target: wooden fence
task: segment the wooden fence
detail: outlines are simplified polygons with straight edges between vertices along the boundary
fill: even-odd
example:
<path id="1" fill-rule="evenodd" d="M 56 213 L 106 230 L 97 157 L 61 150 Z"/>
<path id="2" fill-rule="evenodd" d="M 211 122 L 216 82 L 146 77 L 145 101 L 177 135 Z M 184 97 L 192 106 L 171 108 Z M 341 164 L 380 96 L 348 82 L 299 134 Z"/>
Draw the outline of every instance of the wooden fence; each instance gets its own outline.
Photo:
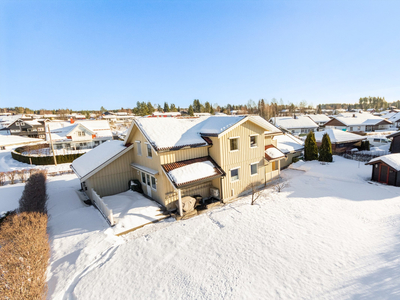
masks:
<path id="1" fill-rule="evenodd" d="M 95 189 L 91 189 L 93 199 L 92 199 L 95 205 L 110 224 L 112 226 L 113 226 L 117 223 L 116 220 L 114 220 L 113 214 L 111 209 L 109 209 L 102 199 L 94 190 Z"/>

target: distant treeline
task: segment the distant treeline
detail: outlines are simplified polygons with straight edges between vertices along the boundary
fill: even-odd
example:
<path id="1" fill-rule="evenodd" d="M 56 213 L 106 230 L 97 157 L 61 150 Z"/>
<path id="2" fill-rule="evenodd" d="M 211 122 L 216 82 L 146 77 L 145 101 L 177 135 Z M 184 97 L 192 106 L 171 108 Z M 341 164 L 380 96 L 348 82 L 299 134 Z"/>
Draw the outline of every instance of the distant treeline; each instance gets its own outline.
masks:
<path id="1" fill-rule="evenodd" d="M 191 115 L 195 113 L 209 113 L 213 114 L 217 112 L 229 114 L 233 111 L 238 111 L 238 113 L 245 113 L 258 114 L 267 119 L 276 115 L 280 114 L 283 110 L 289 114 L 297 112 L 303 113 L 308 111 L 315 110 L 318 114 L 324 110 L 330 110 L 343 109 L 347 110 L 356 109 L 376 109 L 387 109 L 390 105 L 400 109 L 400 99 L 391 103 L 387 102 L 384 97 L 369 97 L 361 97 L 357 103 L 337 103 L 319 104 L 315 107 L 311 104 L 307 104 L 307 101 L 302 101 L 298 104 L 291 103 L 285 104 L 282 99 L 278 100 L 274 98 L 270 100 L 260 99 L 256 104 L 253 100 L 249 100 L 246 104 L 235 105 L 231 103 L 221 107 L 218 103 L 211 104 L 210 102 L 201 103 L 199 99 L 195 99 L 189 106 L 183 108 L 172 103 L 164 102 L 163 105 L 159 104 L 153 104 L 150 102 L 137 102 L 135 107 L 129 108 L 125 108 L 121 107 L 120 109 L 108 110 L 103 106 L 98 110 L 74 110 L 66 108 L 64 109 L 48 110 L 44 109 L 36 110 L 32 110 L 26 107 L 0 108 L 0 112 L 4 113 L 45 115 L 46 114 L 55 114 L 62 117 L 72 113 L 79 113 L 84 115 L 89 119 L 91 114 L 99 115 L 105 112 L 125 112 L 129 114 L 133 114 L 142 116 L 151 114 L 156 111 L 161 112 L 179 112 L 183 111 Z"/>

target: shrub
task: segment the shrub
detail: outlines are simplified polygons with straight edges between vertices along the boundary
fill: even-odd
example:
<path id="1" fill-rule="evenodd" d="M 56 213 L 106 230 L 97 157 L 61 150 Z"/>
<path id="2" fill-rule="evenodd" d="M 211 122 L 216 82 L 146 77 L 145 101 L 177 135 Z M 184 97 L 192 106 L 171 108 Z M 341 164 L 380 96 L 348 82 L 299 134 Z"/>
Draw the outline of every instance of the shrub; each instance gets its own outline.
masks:
<path id="1" fill-rule="evenodd" d="M 304 148 L 304 158 L 306 161 L 317 160 L 318 158 L 318 149 L 314 133 L 313 131 L 309 132 L 305 141 Z"/>
<path id="2" fill-rule="evenodd" d="M 6 173 L 2 172 L 0 172 L 0 186 L 3 186 L 5 184 L 6 178 Z"/>
<path id="3" fill-rule="evenodd" d="M 321 145 L 319 149 L 319 161 L 327 162 L 331 162 L 333 161 L 332 156 L 332 148 L 330 138 L 328 134 L 326 132 L 323 136 Z"/>
<path id="4" fill-rule="evenodd" d="M 50 255 L 50 250 L 48 238 L 46 231 L 47 225 L 47 216 L 39 213 L 22 213 L 8 216 L 1 225 L 0 236 L 0 268 L 1 272 L 0 281 L 0 293 L 2 299 L 45 299 L 47 293 L 46 272 Z"/>
<path id="5" fill-rule="evenodd" d="M 17 176 L 17 171 L 13 170 L 15 171 L 10 171 L 6 173 L 6 174 L 10 181 L 10 184 L 15 184 L 16 174 Z"/>
<path id="6" fill-rule="evenodd" d="M 23 169 L 18 171 L 17 172 L 17 176 L 22 183 L 24 183 L 26 180 L 27 174 L 27 170 Z"/>
<path id="7" fill-rule="evenodd" d="M 47 213 L 47 205 L 46 183 L 45 185 L 46 178 L 46 174 L 43 172 L 39 172 L 34 174 L 27 180 L 22 196 L 19 201 L 19 212 L 34 212 Z"/>

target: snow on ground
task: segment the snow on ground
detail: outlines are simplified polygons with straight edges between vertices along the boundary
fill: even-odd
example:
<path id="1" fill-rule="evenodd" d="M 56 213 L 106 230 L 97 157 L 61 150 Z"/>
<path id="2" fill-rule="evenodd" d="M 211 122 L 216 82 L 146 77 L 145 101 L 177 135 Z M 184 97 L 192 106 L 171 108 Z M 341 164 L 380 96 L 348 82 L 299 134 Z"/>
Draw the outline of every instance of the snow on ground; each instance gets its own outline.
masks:
<path id="1" fill-rule="evenodd" d="M 281 172 L 287 185 L 280 194 L 268 188 L 263 196 L 251 207 L 249 195 L 230 204 L 185 221 L 173 221 L 169 219 L 142 228 L 122 237 L 115 237 L 106 222 L 95 208 L 85 206 L 79 199 L 75 191 L 79 188 L 79 180 L 73 175 L 64 175 L 49 179 L 48 187 L 50 220 L 49 227 L 52 255 L 48 271 L 49 299 L 172 299 L 350 299 L 398 299 L 400 295 L 400 277 L 398 271 L 400 267 L 400 188 L 378 184 L 370 184 L 371 166 L 334 156 L 335 163 L 323 164 L 315 161 L 295 164 L 298 170 L 288 169 Z M 6 187 L 0 187 L 0 200 L 6 195 Z"/>
<path id="2" fill-rule="evenodd" d="M 145 197 L 142 194 L 130 190 L 115 195 L 103 197 L 102 200 L 113 213 L 114 218 L 116 218 L 118 222 L 113 228 L 114 234 L 119 234 L 146 224 L 152 222 L 165 218 L 165 215 L 162 214 L 161 207 L 156 201 L 150 200 Z"/>

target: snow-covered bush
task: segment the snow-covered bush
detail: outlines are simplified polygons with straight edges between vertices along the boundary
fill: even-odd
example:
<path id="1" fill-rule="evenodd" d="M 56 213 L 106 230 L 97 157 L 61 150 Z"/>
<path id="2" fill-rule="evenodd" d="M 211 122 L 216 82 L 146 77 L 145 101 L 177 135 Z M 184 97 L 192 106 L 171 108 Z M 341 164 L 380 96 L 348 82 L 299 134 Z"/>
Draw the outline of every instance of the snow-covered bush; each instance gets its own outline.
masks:
<path id="1" fill-rule="evenodd" d="M 0 172 L 0 186 L 3 186 L 5 184 L 6 178 L 6 174 L 4 172 Z"/>
<path id="2" fill-rule="evenodd" d="M 50 255 L 50 248 L 47 233 L 47 216 L 44 214 L 36 213 L 29 213 L 13 214 L 7 217 L 1 225 L 0 232 L 0 268 L 1 272 L 0 281 L 0 294 L 2 299 L 45 299 L 47 291 L 46 272 Z"/>
<path id="3" fill-rule="evenodd" d="M 17 171 L 13 170 L 15 171 L 10 171 L 6 173 L 7 176 L 10 182 L 10 184 L 15 184 L 16 177 L 17 173 Z"/>

